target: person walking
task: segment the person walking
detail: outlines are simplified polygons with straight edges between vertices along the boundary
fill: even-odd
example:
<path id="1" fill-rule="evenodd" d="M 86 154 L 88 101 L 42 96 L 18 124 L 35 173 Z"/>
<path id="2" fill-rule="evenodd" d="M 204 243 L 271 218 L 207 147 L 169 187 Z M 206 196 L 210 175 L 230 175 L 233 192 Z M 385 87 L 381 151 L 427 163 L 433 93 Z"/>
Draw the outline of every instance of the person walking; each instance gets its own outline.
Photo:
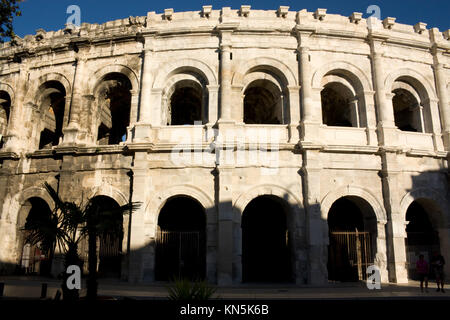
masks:
<path id="1" fill-rule="evenodd" d="M 424 291 L 423 285 L 425 281 L 425 291 L 428 292 L 428 282 L 429 266 L 427 262 L 424 258 L 424 254 L 419 254 L 419 259 L 416 263 L 416 271 L 419 277 L 420 282 L 420 286 L 421 292 L 425 292 Z"/>
<path id="2" fill-rule="evenodd" d="M 436 277 L 437 287 L 437 292 L 442 291 L 440 292 L 445 293 L 444 288 L 444 279 L 445 281 L 444 273 L 444 269 L 445 261 L 442 255 L 441 256 L 438 252 L 434 252 L 433 258 L 431 260 L 431 265 L 433 269 L 433 271 Z"/>

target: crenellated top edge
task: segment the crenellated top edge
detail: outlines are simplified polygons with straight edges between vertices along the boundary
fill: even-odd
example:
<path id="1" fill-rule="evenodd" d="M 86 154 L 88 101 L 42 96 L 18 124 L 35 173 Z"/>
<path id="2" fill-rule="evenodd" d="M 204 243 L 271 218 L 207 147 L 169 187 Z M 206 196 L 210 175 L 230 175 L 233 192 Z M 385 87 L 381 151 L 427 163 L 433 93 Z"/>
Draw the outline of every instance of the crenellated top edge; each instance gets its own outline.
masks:
<path id="1" fill-rule="evenodd" d="M 287 28 L 297 28 L 297 30 L 311 30 L 318 33 L 329 32 L 348 34 L 354 33 L 365 34 L 380 34 L 386 37 L 401 38 L 426 42 L 443 43 L 447 47 L 450 40 L 450 29 L 442 32 L 435 28 L 427 29 L 427 23 L 419 22 L 413 26 L 396 22 L 396 18 L 388 17 L 381 21 L 375 18 L 363 18 L 363 14 L 359 12 L 354 12 L 349 16 L 328 13 L 326 9 L 319 8 L 314 12 L 310 12 L 305 9 L 298 11 L 289 11 L 289 6 L 281 6 L 275 10 L 253 10 L 250 5 L 243 5 L 238 9 L 233 9 L 226 7 L 219 9 L 213 9 L 211 5 L 204 5 L 201 10 L 177 12 L 170 8 L 165 9 L 161 14 L 151 11 L 145 16 L 130 17 L 106 22 L 102 24 L 83 23 L 79 26 L 68 25 L 64 28 L 56 31 L 46 31 L 39 28 L 34 35 L 27 35 L 22 38 L 17 36 L 11 41 L 0 44 L 0 55 L 19 47 L 25 48 L 52 47 L 56 45 L 86 39 L 90 39 L 119 36 L 131 36 L 174 29 L 208 27 L 212 29 L 227 24 L 234 25 L 234 29 L 258 29 L 263 22 L 266 28 L 279 29 L 280 24 Z"/>

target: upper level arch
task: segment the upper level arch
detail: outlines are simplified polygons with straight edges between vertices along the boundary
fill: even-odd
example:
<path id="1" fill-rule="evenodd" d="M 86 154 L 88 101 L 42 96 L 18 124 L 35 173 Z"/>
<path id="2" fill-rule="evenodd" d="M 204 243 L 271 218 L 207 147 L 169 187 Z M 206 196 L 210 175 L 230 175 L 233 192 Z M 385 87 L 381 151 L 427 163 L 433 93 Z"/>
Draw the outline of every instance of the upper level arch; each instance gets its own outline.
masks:
<path id="1" fill-rule="evenodd" d="M 234 73 L 232 79 L 232 85 L 245 87 L 245 77 L 249 74 L 253 72 L 257 72 L 261 71 L 275 76 L 282 85 L 283 86 L 297 86 L 298 83 L 293 71 L 284 63 L 274 58 L 268 57 L 259 57 L 250 60 L 242 64 L 240 64 Z"/>
<path id="2" fill-rule="evenodd" d="M 392 72 L 386 79 L 385 83 L 389 96 L 392 100 L 392 105 L 395 125 L 402 131 L 409 131 L 427 133 L 433 132 L 433 122 L 432 101 L 436 101 L 436 96 L 433 87 L 424 76 L 414 70 L 407 68 L 403 68 Z"/>
<path id="3" fill-rule="evenodd" d="M 90 75 L 89 79 L 90 79 L 87 87 L 89 94 L 95 94 L 96 90 L 101 83 L 108 74 L 112 74 L 116 73 L 121 74 L 128 78 L 130 82 L 131 86 L 131 90 L 136 91 L 139 89 L 139 83 L 138 78 L 136 74 L 132 69 L 125 65 L 119 64 L 115 64 L 111 65 L 107 65 L 102 67 L 98 69 Z"/>
<path id="4" fill-rule="evenodd" d="M 437 99 L 436 93 L 433 85 L 429 82 L 427 78 L 420 73 L 413 69 L 409 68 L 402 68 L 393 71 L 387 75 L 384 83 L 387 90 L 392 90 L 394 87 L 394 82 L 401 81 L 407 83 L 415 89 L 421 100 L 432 99 Z"/>
<path id="5" fill-rule="evenodd" d="M 322 124 L 329 126 L 360 127 L 366 127 L 368 117 L 366 107 L 366 92 L 370 92 L 372 87 L 365 74 L 357 67 L 350 63 L 342 61 L 336 61 L 325 65 L 320 68 L 313 74 L 312 85 L 320 94 L 322 117 Z"/>
<path id="6" fill-rule="evenodd" d="M 355 92 L 362 93 L 365 91 L 372 91 L 373 89 L 372 85 L 367 76 L 360 68 L 351 63 L 344 61 L 335 61 L 324 65 L 319 68 L 314 72 L 311 84 L 313 88 L 320 89 L 323 87 L 323 78 L 328 75 L 334 75 L 340 76 L 347 80 L 354 88 Z"/>
<path id="7" fill-rule="evenodd" d="M 30 81 L 32 85 L 28 92 L 29 92 L 28 101 L 35 105 L 39 107 L 39 103 L 45 93 L 40 90 L 45 83 L 55 82 L 59 83 L 63 86 L 65 93 L 66 100 L 71 97 L 72 91 L 72 87 L 71 83 L 66 76 L 60 73 L 53 72 L 51 73 L 47 73 L 41 76 L 34 80 Z"/>
<path id="8" fill-rule="evenodd" d="M 174 75 L 179 74 L 191 74 L 198 75 L 201 80 L 205 82 L 204 85 L 217 85 L 218 83 L 216 75 L 210 67 L 204 63 L 198 60 L 194 59 L 181 59 L 168 64 L 161 69 L 158 72 L 153 83 L 153 89 L 164 89 L 166 85 L 168 80 Z"/>

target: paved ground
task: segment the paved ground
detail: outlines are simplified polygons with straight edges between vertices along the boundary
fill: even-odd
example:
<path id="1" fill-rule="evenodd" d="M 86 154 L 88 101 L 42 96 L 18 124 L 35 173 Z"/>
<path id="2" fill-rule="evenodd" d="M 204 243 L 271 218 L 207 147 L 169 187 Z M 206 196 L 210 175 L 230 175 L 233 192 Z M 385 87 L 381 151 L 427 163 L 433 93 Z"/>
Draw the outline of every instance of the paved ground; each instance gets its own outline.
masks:
<path id="1" fill-rule="evenodd" d="M 450 299 L 450 285 L 445 293 L 436 292 L 436 284 L 431 282 L 427 293 L 421 293 L 418 282 L 412 281 L 407 284 L 384 284 L 380 290 L 369 290 L 364 283 L 329 284 L 325 286 L 316 287 L 310 286 L 279 285 L 267 284 L 230 286 L 218 288 L 214 297 L 224 299 L 336 299 L 381 298 Z M 114 280 L 99 280 L 98 295 L 120 298 L 127 297 L 137 299 L 165 299 L 168 294 L 167 288 L 169 284 L 163 283 L 150 285 L 138 284 L 131 284 Z M 59 280 L 36 277 L 0 277 L 0 282 L 4 282 L 4 298 L 40 298 L 42 283 L 48 283 L 48 297 L 54 297 L 61 284 Z M 85 294 L 85 284 L 83 280 L 81 294 Z"/>

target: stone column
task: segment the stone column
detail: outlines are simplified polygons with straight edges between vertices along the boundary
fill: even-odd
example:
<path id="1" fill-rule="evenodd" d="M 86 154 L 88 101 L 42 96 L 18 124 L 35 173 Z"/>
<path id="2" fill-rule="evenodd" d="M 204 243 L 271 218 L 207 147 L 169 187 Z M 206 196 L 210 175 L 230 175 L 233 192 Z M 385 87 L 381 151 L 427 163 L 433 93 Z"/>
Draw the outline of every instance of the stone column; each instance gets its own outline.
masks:
<path id="1" fill-rule="evenodd" d="M 321 169 L 320 152 L 317 150 L 305 150 L 303 154 L 303 163 L 302 172 L 304 183 L 303 194 L 306 213 L 306 227 L 308 247 L 308 259 L 309 263 L 308 270 L 308 284 L 325 284 L 328 279 L 327 263 L 328 251 L 328 246 L 327 221 L 323 219 L 320 204 L 320 175 Z"/>
<path id="2" fill-rule="evenodd" d="M 152 50 L 146 48 L 143 53 L 143 63 L 141 79 L 141 83 L 140 108 L 138 114 L 139 114 L 138 121 L 140 122 L 149 123 L 151 116 L 151 93 L 153 81 L 152 70 L 151 58 L 152 54 Z M 148 41 L 146 38 L 146 42 Z"/>
<path id="3" fill-rule="evenodd" d="M 288 86 L 289 98 L 289 116 L 290 114 L 289 121 L 289 126 L 290 135 L 289 143 L 298 143 L 300 137 L 299 133 L 300 115 L 300 86 Z"/>
<path id="4" fill-rule="evenodd" d="M 399 181 L 400 165 L 397 161 L 397 156 L 395 152 L 384 151 L 382 155 L 382 186 L 383 190 L 384 204 L 387 214 L 388 219 L 387 224 L 388 261 L 389 281 L 399 283 L 408 283 L 408 278 L 406 264 L 406 249 L 405 245 L 406 231 L 406 227 L 404 215 L 400 210 L 400 200 L 401 191 Z"/>
<path id="5" fill-rule="evenodd" d="M 142 55 L 143 59 L 143 64 L 141 77 L 140 100 L 138 105 L 138 109 L 137 116 L 138 122 L 135 124 L 134 141 L 138 142 L 147 140 L 151 137 L 152 105 L 152 89 L 153 83 L 152 64 L 151 62 L 153 50 L 151 47 L 151 39 L 146 37 L 145 42 L 145 48 Z"/>
<path id="6" fill-rule="evenodd" d="M 233 283 L 233 280 L 240 282 L 241 279 L 233 279 L 233 261 L 235 257 L 233 257 L 233 217 L 232 194 L 232 175 L 233 168 L 219 165 L 216 174 L 216 193 L 218 193 L 218 257 L 217 261 L 218 285 L 229 285 Z"/>
<path id="7" fill-rule="evenodd" d="M 375 259 L 375 263 L 380 270 L 382 283 L 389 283 L 389 278 L 387 266 L 387 256 L 386 227 L 387 221 L 377 221 L 377 233 L 376 246 Z"/>
<path id="8" fill-rule="evenodd" d="M 443 56 L 445 51 L 448 50 L 448 43 L 436 27 L 429 30 L 430 39 L 432 43 L 433 63 L 433 67 L 435 78 L 436 88 L 439 99 L 439 108 L 441 121 L 444 146 L 446 151 L 450 151 L 450 103 L 446 79 L 446 70 L 444 69 L 445 57 Z"/>
<path id="9" fill-rule="evenodd" d="M 127 236 L 130 238 L 129 261 L 128 271 L 129 269 L 128 281 L 132 283 L 139 283 L 144 280 L 151 281 L 154 279 L 154 255 L 154 244 L 150 243 L 146 243 L 145 220 L 146 198 L 146 192 L 150 186 L 150 180 L 147 168 L 147 153 L 135 153 L 133 172 L 133 190 L 132 202 L 141 202 L 141 207 L 133 213 L 130 218 L 130 232 Z M 150 260 L 153 256 L 153 261 Z"/>
<path id="10" fill-rule="evenodd" d="M 383 53 L 381 45 L 382 40 L 371 36 L 370 39 L 371 51 L 372 69 L 374 82 L 376 105 L 378 116 L 378 126 L 380 142 L 383 145 L 393 146 L 397 145 L 397 136 L 392 103 L 387 101 L 387 97 L 386 94 L 390 93 L 385 91 L 390 89 L 384 87 L 384 82 L 385 76 L 384 71 L 386 67 L 383 60 Z"/>
<path id="11" fill-rule="evenodd" d="M 438 62 L 437 56 L 435 55 L 434 71 L 435 73 L 436 85 L 439 98 L 439 108 L 441 120 L 443 131 L 443 138 L 444 142 L 445 150 L 450 151 L 450 107 L 448 95 L 448 91 L 445 82 L 446 78 L 444 69 L 443 64 Z"/>
<path id="12" fill-rule="evenodd" d="M 301 88 L 301 106 L 303 111 L 302 116 L 302 124 L 301 122 L 302 132 L 301 137 L 304 143 L 311 144 L 318 143 L 319 135 L 319 128 L 320 122 L 315 111 L 315 102 L 313 97 L 314 93 L 311 85 L 312 75 L 309 47 L 299 43 L 298 50 L 300 64 L 299 68 L 300 72 Z M 299 41 L 303 42 L 302 38 L 310 35 L 299 35 Z"/>
<path id="13" fill-rule="evenodd" d="M 28 140 L 30 137 L 23 136 L 24 131 L 21 129 L 21 125 L 25 123 L 25 119 L 21 118 L 24 113 L 24 100 L 26 91 L 29 84 L 28 79 L 29 70 L 25 59 L 23 59 L 21 64 L 19 68 L 19 72 L 16 76 L 16 90 L 15 94 L 14 99 L 11 106 L 10 123 L 8 127 L 8 131 L 4 147 L 6 151 L 16 152 L 18 153 L 25 148 L 26 148 L 25 143 L 22 139 Z"/>
<path id="14" fill-rule="evenodd" d="M 213 125 L 215 124 L 218 119 L 219 114 L 218 113 L 218 104 L 219 90 L 219 86 L 215 85 L 207 85 L 208 95 L 208 124 L 212 126 Z"/>
<path id="15" fill-rule="evenodd" d="M 450 273 L 450 262 L 449 264 L 450 258 L 450 228 L 446 227 L 443 228 L 439 228 L 437 229 L 439 237 L 441 255 L 443 256 L 446 263 L 444 266 L 444 273 L 448 276 Z"/>
<path id="16" fill-rule="evenodd" d="M 78 134 L 80 130 L 80 114 L 82 110 L 83 98 L 82 94 L 85 88 L 84 87 L 87 81 L 85 78 L 85 71 L 86 59 L 82 57 L 77 57 L 76 64 L 74 81 L 72 91 L 72 100 L 70 106 L 69 123 L 67 127 L 63 130 L 64 134 L 63 143 L 66 144 L 77 144 Z"/>
<path id="17" fill-rule="evenodd" d="M 228 122 L 232 120 L 232 108 L 233 108 L 232 104 L 231 75 L 232 74 L 231 67 L 231 58 L 230 60 L 231 52 L 231 46 L 228 44 L 222 44 L 220 48 L 221 54 L 221 66 L 220 81 L 221 79 L 220 88 L 220 117 L 219 122 Z"/>

